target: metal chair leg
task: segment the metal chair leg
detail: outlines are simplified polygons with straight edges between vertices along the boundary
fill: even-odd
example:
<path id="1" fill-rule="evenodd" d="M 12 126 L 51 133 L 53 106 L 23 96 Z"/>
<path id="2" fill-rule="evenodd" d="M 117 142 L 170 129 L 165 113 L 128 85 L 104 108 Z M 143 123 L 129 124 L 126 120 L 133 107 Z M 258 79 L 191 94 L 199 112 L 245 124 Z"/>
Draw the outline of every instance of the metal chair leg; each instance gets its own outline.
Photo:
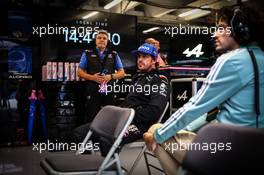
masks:
<path id="1" fill-rule="evenodd" d="M 146 145 L 145 145 L 140 152 L 133 164 L 131 168 L 128 173 L 128 175 L 132 175 L 132 174 L 134 170 L 138 164 L 140 160 L 146 149 Z"/>
<path id="2" fill-rule="evenodd" d="M 151 175 L 150 167 L 151 167 L 159 171 L 164 173 L 165 172 L 161 169 L 150 163 L 149 163 L 147 155 L 152 156 L 154 158 L 156 158 L 156 156 L 150 153 L 145 151 L 144 154 L 145 162 L 147 167 L 148 175 Z"/>

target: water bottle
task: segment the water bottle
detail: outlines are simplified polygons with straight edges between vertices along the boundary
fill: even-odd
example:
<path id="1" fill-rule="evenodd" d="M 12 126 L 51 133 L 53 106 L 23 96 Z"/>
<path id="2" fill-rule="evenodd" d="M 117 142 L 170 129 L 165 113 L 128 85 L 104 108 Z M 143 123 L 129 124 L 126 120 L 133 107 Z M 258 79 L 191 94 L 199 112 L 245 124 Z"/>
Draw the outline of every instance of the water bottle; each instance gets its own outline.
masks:
<path id="1" fill-rule="evenodd" d="M 29 96 L 30 104 L 29 112 L 28 125 L 28 140 L 29 144 L 31 144 L 33 140 L 32 136 L 33 134 L 34 122 L 34 118 L 36 110 L 36 100 L 37 102 L 36 90 L 34 89 L 32 89 L 31 94 L 30 98 Z"/>

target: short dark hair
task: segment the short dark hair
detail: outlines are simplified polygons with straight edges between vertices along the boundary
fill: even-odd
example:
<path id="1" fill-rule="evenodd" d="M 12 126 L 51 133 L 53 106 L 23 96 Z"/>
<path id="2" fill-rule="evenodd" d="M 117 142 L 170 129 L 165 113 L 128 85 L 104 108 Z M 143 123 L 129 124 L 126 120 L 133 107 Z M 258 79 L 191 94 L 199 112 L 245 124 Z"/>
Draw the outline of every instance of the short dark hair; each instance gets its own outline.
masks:
<path id="1" fill-rule="evenodd" d="M 247 45 L 253 42 L 263 42 L 259 39 L 262 39 L 262 28 L 261 30 L 262 25 L 259 21 L 259 15 L 256 11 L 251 8 L 247 7 L 239 7 L 239 9 L 241 12 L 241 16 L 239 16 L 240 19 L 245 22 L 249 29 L 249 39 L 245 42 L 243 42 L 239 41 L 239 37 L 236 41 L 241 45 Z M 227 23 L 227 25 L 231 27 L 231 21 L 234 16 L 236 8 L 225 7 L 219 11 L 219 15 L 218 22 L 221 21 L 223 21 Z"/>
<path id="2" fill-rule="evenodd" d="M 108 38 L 108 32 L 105 30 L 101 30 L 103 29 L 99 30 L 98 29 L 96 36 L 99 34 L 103 34 L 107 35 Z"/>
<path id="3" fill-rule="evenodd" d="M 218 21 L 217 21 L 219 24 L 219 21 L 223 21 L 227 23 L 228 26 L 232 26 L 231 25 L 230 23 L 232 18 L 234 14 L 234 13 L 233 9 L 229 8 L 230 7 L 226 7 L 222 9 L 218 12 Z"/>

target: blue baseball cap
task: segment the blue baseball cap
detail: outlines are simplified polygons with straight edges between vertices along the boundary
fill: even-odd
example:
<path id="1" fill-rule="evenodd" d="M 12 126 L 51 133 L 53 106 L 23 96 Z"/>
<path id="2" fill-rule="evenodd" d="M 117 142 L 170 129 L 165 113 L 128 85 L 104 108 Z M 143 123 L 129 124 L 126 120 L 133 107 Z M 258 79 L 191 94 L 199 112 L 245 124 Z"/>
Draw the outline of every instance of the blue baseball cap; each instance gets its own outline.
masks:
<path id="1" fill-rule="evenodd" d="M 158 54 L 157 50 L 153 45 L 146 43 L 144 43 L 144 44 L 140 46 L 137 50 L 132 51 L 132 53 L 134 57 L 137 57 L 138 54 L 141 53 L 150 55 L 155 58 L 157 58 Z"/>

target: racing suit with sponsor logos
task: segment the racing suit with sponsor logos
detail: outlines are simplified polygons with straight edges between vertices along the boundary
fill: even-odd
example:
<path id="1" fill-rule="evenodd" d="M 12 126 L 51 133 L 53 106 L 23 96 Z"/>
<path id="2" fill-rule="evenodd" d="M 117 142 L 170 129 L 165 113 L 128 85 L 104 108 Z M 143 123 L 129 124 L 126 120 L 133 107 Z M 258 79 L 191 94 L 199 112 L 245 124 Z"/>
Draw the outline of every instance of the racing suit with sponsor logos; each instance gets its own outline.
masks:
<path id="1" fill-rule="evenodd" d="M 133 88 L 130 88 L 130 91 L 125 100 L 121 105 L 123 107 L 132 107 L 135 111 L 135 115 L 132 123 L 129 127 L 124 138 L 123 143 L 127 143 L 132 142 L 142 137 L 143 133 L 147 131 L 150 126 L 158 121 L 164 109 L 169 98 L 170 91 L 167 78 L 158 74 L 157 70 L 151 70 L 153 71 L 143 73 L 139 73 L 135 75 L 132 79 L 132 84 Z"/>
<path id="2" fill-rule="evenodd" d="M 130 90 L 125 100 L 120 106 L 125 107 L 133 108 L 135 111 L 135 115 L 132 124 L 128 128 L 126 132 L 122 141 L 121 145 L 132 142 L 138 139 L 143 138 L 143 133 L 146 132 L 151 125 L 157 122 L 166 106 L 166 104 L 169 99 L 169 94 L 170 94 L 168 81 L 166 77 L 159 75 L 157 71 L 154 70 L 149 72 L 141 73 L 136 74 L 132 79 L 132 86 L 128 89 Z M 84 139 L 90 127 L 90 123 L 82 125 L 75 129 L 73 134 L 74 134 L 75 141 L 80 142 Z M 106 155 L 111 147 L 111 143 L 109 143 L 105 140 L 101 140 L 97 137 L 93 138 L 94 143 L 99 142 L 102 155 Z"/>

